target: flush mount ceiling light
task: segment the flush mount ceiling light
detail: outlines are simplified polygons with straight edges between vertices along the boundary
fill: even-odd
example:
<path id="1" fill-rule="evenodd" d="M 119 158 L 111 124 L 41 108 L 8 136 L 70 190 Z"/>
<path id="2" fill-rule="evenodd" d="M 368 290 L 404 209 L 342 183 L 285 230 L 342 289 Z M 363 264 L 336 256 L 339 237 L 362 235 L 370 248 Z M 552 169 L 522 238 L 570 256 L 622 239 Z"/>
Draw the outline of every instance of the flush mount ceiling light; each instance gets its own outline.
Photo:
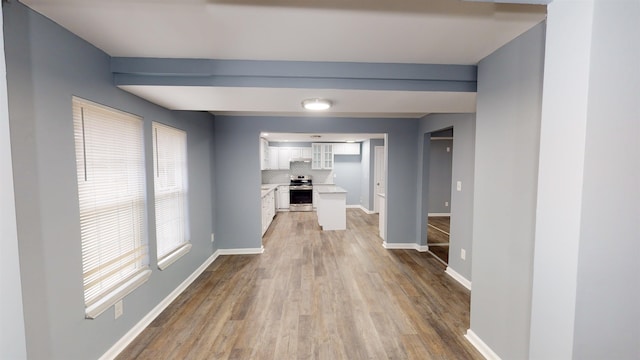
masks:
<path id="1" fill-rule="evenodd" d="M 332 104 L 329 100 L 317 98 L 313 98 L 311 99 L 307 99 L 301 102 L 304 109 L 317 111 L 326 110 L 330 108 Z"/>

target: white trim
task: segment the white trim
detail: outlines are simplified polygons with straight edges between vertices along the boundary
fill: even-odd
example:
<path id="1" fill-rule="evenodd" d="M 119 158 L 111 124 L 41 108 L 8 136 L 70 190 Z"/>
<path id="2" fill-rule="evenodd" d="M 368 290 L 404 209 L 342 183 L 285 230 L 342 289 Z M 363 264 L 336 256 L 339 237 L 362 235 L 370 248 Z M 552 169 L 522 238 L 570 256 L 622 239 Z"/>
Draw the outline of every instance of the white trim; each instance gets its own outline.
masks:
<path id="1" fill-rule="evenodd" d="M 85 308 L 85 318 L 90 319 L 95 319 L 110 307 L 122 299 L 147 281 L 150 277 L 152 272 L 150 269 L 146 268 L 136 274 L 130 279 L 126 281 L 112 291 L 103 296 L 96 302 Z"/>
<path id="2" fill-rule="evenodd" d="M 446 267 L 448 268 L 444 271 L 450 276 L 457 281 L 466 288 L 470 290 L 472 289 L 472 283 L 464 277 L 458 273 L 450 267 Z"/>
<path id="3" fill-rule="evenodd" d="M 374 214 L 376 213 L 372 211 L 367 209 L 363 206 L 358 204 L 359 205 L 346 205 L 346 208 L 354 208 L 359 209 L 368 214 Z"/>
<path id="4" fill-rule="evenodd" d="M 501 360 L 501 358 L 485 343 L 469 328 L 464 336 L 487 360 Z"/>
<path id="5" fill-rule="evenodd" d="M 428 213 L 428 216 L 439 217 L 448 217 L 446 216 L 450 217 L 451 215 L 451 213 Z"/>
<path id="6" fill-rule="evenodd" d="M 262 246 L 259 248 L 251 248 L 229 249 L 218 249 L 219 255 L 239 255 L 256 254 L 260 254 L 264 253 L 264 247 Z"/>
<path id="7" fill-rule="evenodd" d="M 157 266 L 159 270 L 163 270 L 172 264 L 180 258 L 189 252 L 193 245 L 189 242 L 187 242 L 157 262 Z"/>
<path id="8" fill-rule="evenodd" d="M 396 249 L 411 250 L 415 250 L 420 252 L 424 252 L 428 251 L 428 246 L 426 245 L 421 245 L 414 243 L 388 243 L 384 240 L 382 245 L 384 249 Z"/>
<path id="9" fill-rule="evenodd" d="M 430 140 L 452 140 L 455 138 L 451 137 L 431 137 Z"/>
<path id="10" fill-rule="evenodd" d="M 110 360 L 116 358 L 141 332 L 169 305 L 212 263 L 213 263 L 220 254 L 219 250 L 215 252 L 186 279 L 158 304 L 106 352 L 98 360 Z"/>

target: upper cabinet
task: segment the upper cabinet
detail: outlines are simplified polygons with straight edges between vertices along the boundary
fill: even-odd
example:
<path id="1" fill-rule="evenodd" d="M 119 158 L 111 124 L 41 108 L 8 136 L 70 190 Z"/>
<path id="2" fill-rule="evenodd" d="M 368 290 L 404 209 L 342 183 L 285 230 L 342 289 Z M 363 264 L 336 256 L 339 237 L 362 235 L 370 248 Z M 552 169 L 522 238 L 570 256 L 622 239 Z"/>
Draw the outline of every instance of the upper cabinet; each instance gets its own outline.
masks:
<path id="1" fill-rule="evenodd" d="M 333 169 L 333 144 L 323 143 L 312 143 L 312 169 L 316 170 L 321 169 Z"/>
<path id="2" fill-rule="evenodd" d="M 334 155 L 360 155 L 360 143 L 334 143 L 333 146 L 333 151 Z"/>
<path id="3" fill-rule="evenodd" d="M 292 157 L 291 153 L 293 149 L 287 148 L 286 148 L 280 147 L 282 148 L 278 148 L 278 169 L 290 169 L 290 160 Z"/>
<path id="4" fill-rule="evenodd" d="M 269 166 L 266 168 L 270 170 L 275 170 L 279 169 L 279 148 L 277 147 L 271 147 L 270 145 L 269 150 Z"/>
<path id="5" fill-rule="evenodd" d="M 269 145 L 267 140 L 263 138 L 260 138 L 260 166 L 261 170 L 266 170 L 270 168 L 270 167 Z"/>

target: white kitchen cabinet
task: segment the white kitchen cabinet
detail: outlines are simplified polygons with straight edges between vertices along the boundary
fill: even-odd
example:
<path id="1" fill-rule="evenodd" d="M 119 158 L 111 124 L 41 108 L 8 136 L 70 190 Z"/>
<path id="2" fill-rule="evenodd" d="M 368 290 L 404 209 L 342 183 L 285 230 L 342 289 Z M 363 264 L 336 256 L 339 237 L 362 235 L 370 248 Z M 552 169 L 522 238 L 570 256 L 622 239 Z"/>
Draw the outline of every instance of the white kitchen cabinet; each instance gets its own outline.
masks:
<path id="1" fill-rule="evenodd" d="M 290 169 L 291 149 L 292 148 L 288 148 L 280 147 L 278 150 L 278 169 L 282 170 L 286 169 Z"/>
<path id="2" fill-rule="evenodd" d="M 289 190 L 289 186 L 287 185 L 282 185 L 277 187 L 277 209 L 280 210 L 288 210 L 289 208 L 290 197 Z"/>
<path id="3" fill-rule="evenodd" d="M 279 148 L 277 147 L 269 147 L 269 164 L 267 169 L 271 170 L 275 170 L 279 169 Z"/>
<path id="4" fill-rule="evenodd" d="M 297 159 L 302 158 L 302 155 L 301 148 L 290 148 L 290 158 L 293 159 Z"/>
<path id="5" fill-rule="evenodd" d="M 260 138 L 260 166 L 261 170 L 266 170 L 270 168 L 270 164 L 269 149 L 268 141 L 266 139 Z"/>
<path id="6" fill-rule="evenodd" d="M 334 155 L 359 155 L 360 153 L 360 143 L 336 143 L 334 144 L 333 145 L 333 151 Z"/>
<path id="7" fill-rule="evenodd" d="M 312 148 L 310 147 L 302 147 L 301 149 L 300 147 L 301 154 L 301 158 L 305 158 L 307 159 L 312 158 Z"/>
<path id="8" fill-rule="evenodd" d="M 333 144 L 319 143 L 312 143 L 312 169 L 316 170 L 321 169 L 333 169 L 334 158 L 333 157 Z"/>
<path id="9" fill-rule="evenodd" d="M 275 214 L 275 191 L 269 191 L 266 195 L 262 197 L 262 236 L 265 234 L 271 223 Z"/>

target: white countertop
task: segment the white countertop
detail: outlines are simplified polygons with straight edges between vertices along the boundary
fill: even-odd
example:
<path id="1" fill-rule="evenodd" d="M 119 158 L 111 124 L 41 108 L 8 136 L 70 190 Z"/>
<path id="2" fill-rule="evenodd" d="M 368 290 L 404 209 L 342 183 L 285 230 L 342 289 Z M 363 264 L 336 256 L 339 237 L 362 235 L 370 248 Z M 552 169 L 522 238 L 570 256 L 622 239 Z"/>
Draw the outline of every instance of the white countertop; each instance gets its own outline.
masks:
<path id="1" fill-rule="evenodd" d="M 334 185 L 326 185 L 328 186 L 324 186 L 316 191 L 320 194 L 345 193 L 344 194 L 348 193 L 347 192 L 346 190 L 338 186 Z"/>
<path id="2" fill-rule="evenodd" d="M 262 184 L 261 187 L 261 197 L 264 197 L 271 192 L 275 190 L 278 186 L 278 184 Z"/>

